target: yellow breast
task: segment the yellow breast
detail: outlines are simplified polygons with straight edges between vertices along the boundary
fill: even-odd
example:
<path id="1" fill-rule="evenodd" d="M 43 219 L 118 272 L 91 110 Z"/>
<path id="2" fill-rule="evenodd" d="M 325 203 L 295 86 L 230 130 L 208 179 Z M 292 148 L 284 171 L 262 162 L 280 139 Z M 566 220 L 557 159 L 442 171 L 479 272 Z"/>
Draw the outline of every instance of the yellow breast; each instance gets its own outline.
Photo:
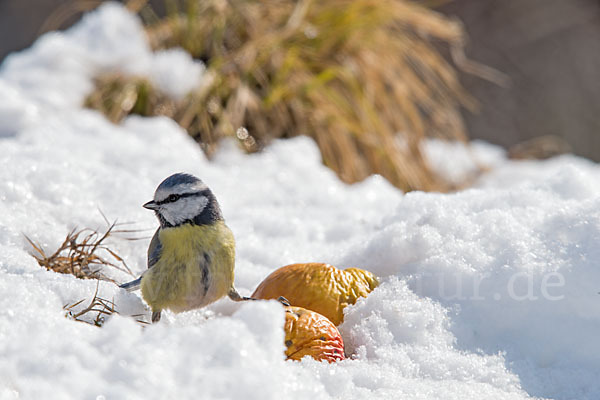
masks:
<path id="1" fill-rule="evenodd" d="M 205 306 L 226 295 L 233 284 L 235 256 L 235 244 L 233 235 L 223 221 L 219 221 L 214 224 L 200 226 L 187 224 L 178 227 L 161 229 L 159 236 L 162 247 L 161 255 L 157 263 L 143 275 L 141 286 L 143 298 L 151 306 L 154 311 L 169 309 L 176 312 L 184 311 Z"/>

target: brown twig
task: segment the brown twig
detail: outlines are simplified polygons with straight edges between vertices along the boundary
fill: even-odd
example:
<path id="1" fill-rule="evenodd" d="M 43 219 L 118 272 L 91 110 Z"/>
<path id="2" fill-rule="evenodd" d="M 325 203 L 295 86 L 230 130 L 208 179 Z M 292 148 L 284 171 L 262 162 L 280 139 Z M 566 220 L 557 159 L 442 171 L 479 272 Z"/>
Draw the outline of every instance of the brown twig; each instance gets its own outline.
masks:
<path id="1" fill-rule="evenodd" d="M 119 314 L 113 301 L 102 298 L 98 296 L 99 282 L 97 282 L 96 288 L 93 296 L 88 305 L 82 309 L 74 313 L 74 309 L 85 301 L 85 298 L 74 303 L 64 305 L 63 308 L 66 312 L 65 316 L 76 321 L 83 322 L 100 327 L 106 322 L 106 318 L 114 314 Z M 132 315 L 138 323 L 145 325 L 149 323 L 136 317 L 140 317 L 140 315 Z M 83 317 L 90 313 L 96 313 L 96 314 L 91 321 Z"/>
<path id="2" fill-rule="evenodd" d="M 105 244 L 108 238 L 119 233 L 131 234 L 140 231 L 132 230 L 121 230 L 115 229 L 118 225 L 116 221 L 110 224 L 104 233 L 91 229 L 73 230 L 69 232 L 64 240 L 54 253 L 48 255 L 40 245 L 25 235 L 26 240 L 30 243 L 34 251 L 32 255 L 37 261 L 39 265 L 49 270 L 66 274 L 71 274 L 81 279 L 100 279 L 117 283 L 102 272 L 103 267 L 113 268 L 133 276 L 132 272 L 123 258 Z M 128 238 L 128 240 L 135 240 L 138 238 Z"/>

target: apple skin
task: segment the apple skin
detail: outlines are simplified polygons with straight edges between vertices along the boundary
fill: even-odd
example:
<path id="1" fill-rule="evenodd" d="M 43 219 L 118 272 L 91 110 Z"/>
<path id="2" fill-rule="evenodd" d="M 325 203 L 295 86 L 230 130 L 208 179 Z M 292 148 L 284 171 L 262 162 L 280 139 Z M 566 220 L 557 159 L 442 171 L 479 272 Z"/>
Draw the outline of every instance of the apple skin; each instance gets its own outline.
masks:
<path id="1" fill-rule="evenodd" d="M 379 284 L 377 278 L 370 272 L 356 268 L 350 268 L 342 270 L 325 263 L 301 263 L 284 266 L 276 270 L 264 279 L 254 292 L 251 297 L 258 299 L 277 299 L 281 296 L 288 300 L 291 305 L 301 307 L 318 312 L 326 317 L 337 326 L 343 322 L 343 309 L 349 304 L 354 304 L 359 297 L 365 297 Z"/>
<path id="2" fill-rule="evenodd" d="M 286 355 L 288 360 L 300 360 L 307 355 L 318 361 L 324 361 L 333 362 L 340 361 L 345 359 L 343 339 L 334 324 L 325 317 L 313 311 L 298 307 L 290 306 L 286 307 L 284 328 L 285 334 Z"/>

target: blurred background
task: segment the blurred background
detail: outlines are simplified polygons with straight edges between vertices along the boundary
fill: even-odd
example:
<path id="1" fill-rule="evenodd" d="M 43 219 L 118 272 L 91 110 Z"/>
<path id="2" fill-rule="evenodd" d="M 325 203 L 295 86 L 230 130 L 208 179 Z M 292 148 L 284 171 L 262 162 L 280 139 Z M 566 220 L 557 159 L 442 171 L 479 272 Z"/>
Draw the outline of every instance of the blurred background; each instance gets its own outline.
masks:
<path id="1" fill-rule="evenodd" d="M 509 149 L 516 145 L 537 137 L 552 135 L 551 143 L 560 151 L 569 151 L 600 162 L 600 2 L 595 0 L 455 0 L 451 1 L 425 1 L 417 2 L 449 17 L 456 17 L 463 23 L 468 39 L 464 47 L 468 58 L 508 75 L 508 84 L 501 85 L 457 69 L 460 82 L 479 104 L 477 108 L 460 107 L 469 139 L 482 139 Z M 0 61 L 10 53 L 28 47 L 45 30 L 58 28 L 63 29 L 74 23 L 82 15 L 79 11 L 95 7 L 99 1 L 23 0 L 0 0 Z M 156 14 L 164 13 L 165 0 L 150 1 Z M 77 5 L 65 7 L 66 3 Z"/>

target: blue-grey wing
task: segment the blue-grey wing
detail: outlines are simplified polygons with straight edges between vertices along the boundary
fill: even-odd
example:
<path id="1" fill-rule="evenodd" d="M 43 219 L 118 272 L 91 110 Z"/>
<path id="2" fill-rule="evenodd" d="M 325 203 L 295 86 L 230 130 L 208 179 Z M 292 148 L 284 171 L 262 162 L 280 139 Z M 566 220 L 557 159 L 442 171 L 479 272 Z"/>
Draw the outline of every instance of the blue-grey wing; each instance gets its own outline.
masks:
<path id="1" fill-rule="evenodd" d="M 147 256 L 147 260 L 148 268 L 150 268 L 155 265 L 158 261 L 160 257 L 162 250 L 162 245 L 159 238 L 159 234 L 160 228 L 158 228 L 152 238 L 150 244 L 148 248 Z"/>

